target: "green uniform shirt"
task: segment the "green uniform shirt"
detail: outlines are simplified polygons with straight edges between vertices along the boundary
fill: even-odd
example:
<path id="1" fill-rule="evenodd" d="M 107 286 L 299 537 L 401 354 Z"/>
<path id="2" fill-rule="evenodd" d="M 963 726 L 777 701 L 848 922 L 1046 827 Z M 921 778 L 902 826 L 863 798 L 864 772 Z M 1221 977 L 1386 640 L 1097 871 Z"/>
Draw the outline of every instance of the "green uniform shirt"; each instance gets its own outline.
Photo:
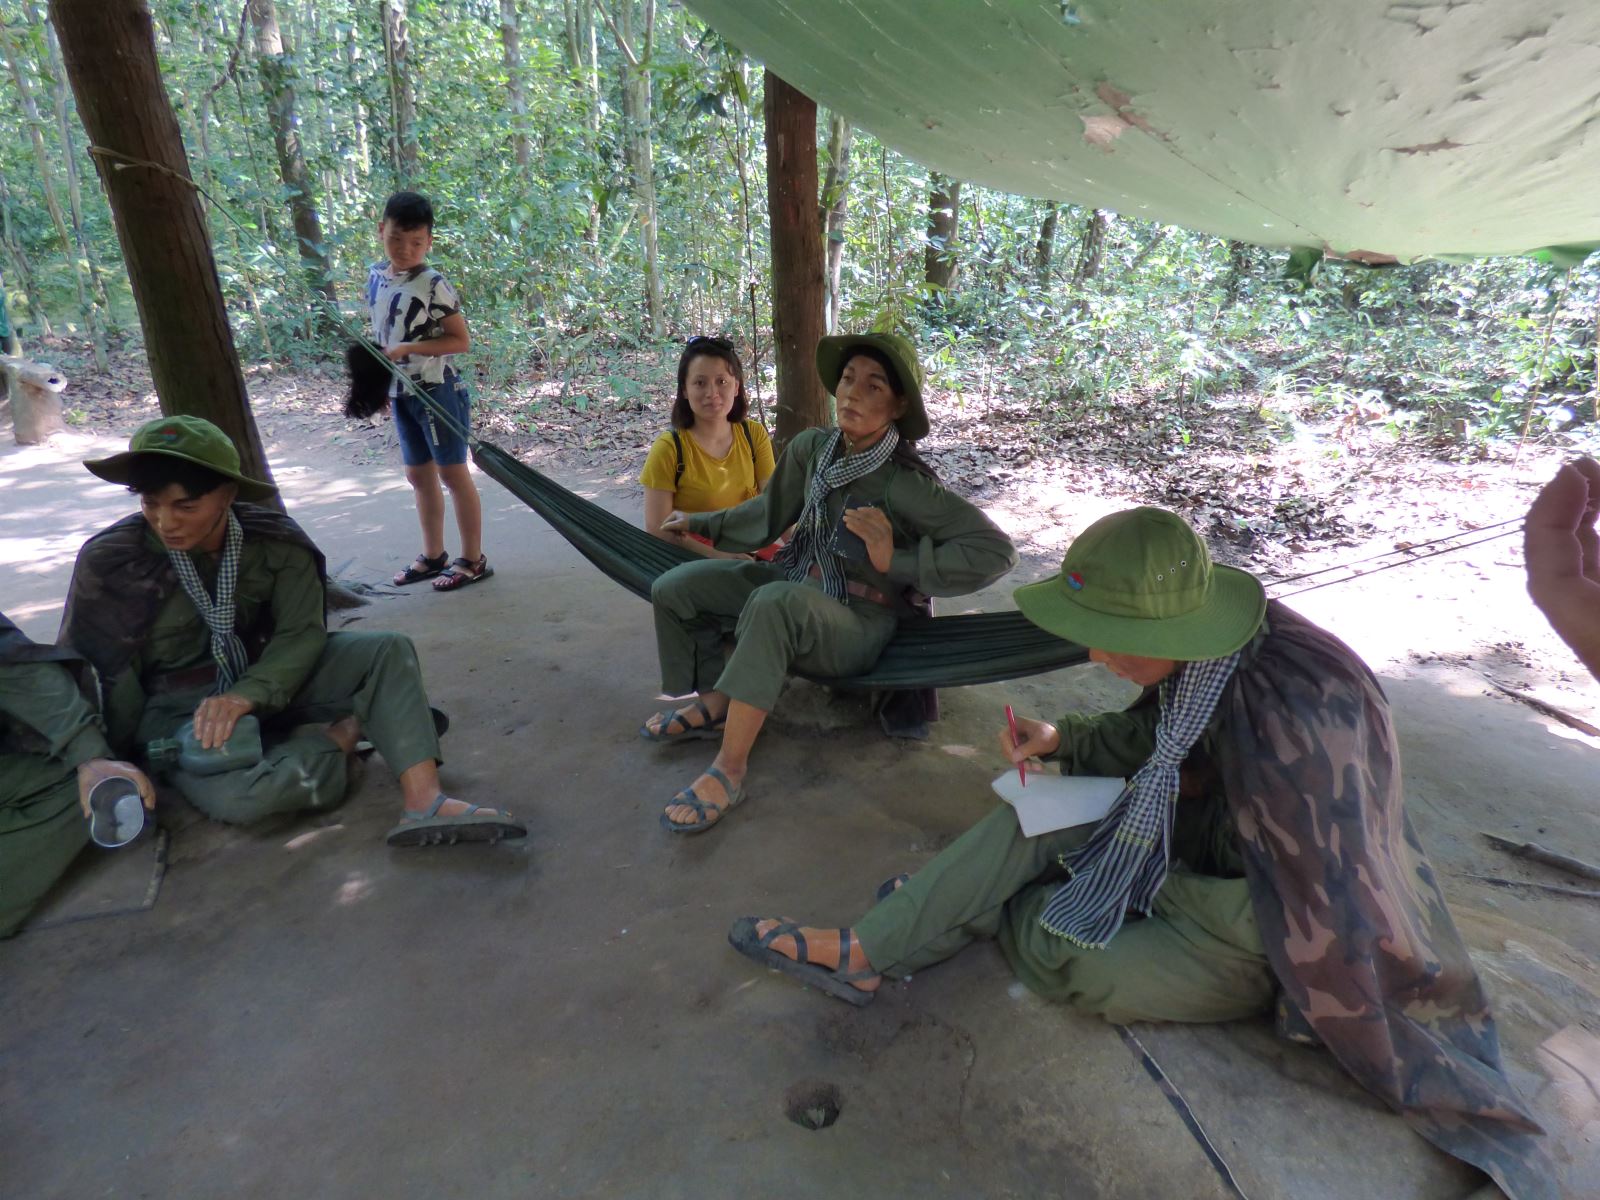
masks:
<path id="1" fill-rule="evenodd" d="M 99 717 L 80 691 L 71 672 L 57 662 L 0 664 L 0 836 L 17 827 L 13 818 L 22 802 L 56 785 L 83 762 L 112 756 Z"/>
<path id="2" fill-rule="evenodd" d="M 323 608 L 324 594 L 313 557 L 305 548 L 287 541 L 246 537 L 242 550 L 235 595 L 237 629 L 265 631 L 270 639 L 256 661 L 229 690 L 254 702 L 258 716 L 267 716 L 284 709 L 311 673 L 326 641 Z M 128 668 L 110 682 L 106 716 L 114 745 L 129 746 L 136 741 L 147 698 L 146 686 L 154 676 L 212 663 L 209 629 L 181 587 L 167 597 Z M 214 586 L 218 565 L 217 555 L 193 554 L 193 560 L 208 588 Z M 154 553 L 166 553 L 153 532 L 146 532 Z"/>
<path id="3" fill-rule="evenodd" d="M 845 576 L 896 598 L 904 613 L 911 611 L 899 598 L 908 586 L 928 596 L 955 596 L 976 591 L 1002 577 L 1017 563 L 1016 553 L 1008 537 L 976 507 L 922 473 L 889 460 L 879 469 L 827 495 L 827 521 L 836 524 L 843 510 L 846 495 L 884 511 L 894 530 L 895 547 L 888 572 L 880 573 L 868 562 L 844 561 Z M 752 551 L 770 544 L 799 518 L 818 457 L 834 435 L 833 429 L 808 429 L 790 440 L 763 494 L 727 510 L 689 515 L 689 530 L 707 537 L 721 550 Z"/>

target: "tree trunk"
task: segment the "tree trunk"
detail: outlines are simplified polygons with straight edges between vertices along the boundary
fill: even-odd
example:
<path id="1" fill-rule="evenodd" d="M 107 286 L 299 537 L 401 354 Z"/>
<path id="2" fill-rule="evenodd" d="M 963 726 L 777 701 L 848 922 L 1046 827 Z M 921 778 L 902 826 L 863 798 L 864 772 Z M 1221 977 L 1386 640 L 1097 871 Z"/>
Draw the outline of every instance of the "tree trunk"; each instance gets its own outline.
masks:
<path id="1" fill-rule="evenodd" d="M 18 273 L 29 308 L 29 317 L 40 337 L 52 336 L 52 330 L 32 266 L 12 223 L 12 195 L 4 172 L 0 170 L 0 232 L 6 251 Z M 13 315 L 12 322 L 14 329 L 17 321 Z"/>
<path id="2" fill-rule="evenodd" d="M 656 0 L 644 0 L 642 15 L 642 40 L 636 39 L 633 0 L 619 0 L 615 15 L 606 18 L 624 58 L 622 77 L 625 139 L 636 201 L 639 207 L 641 239 L 645 257 L 647 318 L 650 335 L 658 338 L 665 335 L 665 314 L 658 251 L 658 223 L 653 160 L 651 76 L 649 63 L 653 50 Z"/>
<path id="3" fill-rule="evenodd" d="M 408 61 L 410 52 L 406 0 L 379 0 L 389 80 L 391 119 L 389 142 L 391 165 L 399 188 L 410 188 L 417 178 L 419 151 L 416 133 L 415 101 Z"/>
<path id="4" fill-rule="evenodd" d="M 300 260 L 308 283 L 327 305 L 312 323 L 319 328 L 329 328 L 336 304 L 332 271 L 300 139 L 291 69 L 286 58 L 273 0 L 248 0 L 247 6 L 254 33 L 259 71 L 274 139 L 280 175 L 286 191 Z"/>
<path id="5" fill-rule="evenodd" d="M 927 221 L 927 241 L 925 249 L 925 280 L 934 303 L 942 306 L 954 288 L 958 269 L 958 228 L 961 182 L 938 173 L 931 173 Z"/>
<path id="6" fill-rule="evenodd" d="M 526 169 L 530 165 L 531 157 L 526 118 L 527 108 L 522 76 L 519 21 L 516 0 L 500 0 L 500 30 L 503 47 L 503 58 L 513 126 L 512 144 L 515 162 L 519 168 Z"/>
<path id="7" fill-rule="evenodd" d="M 1035 247 L 1033 259 L 1033 273 L 1036 287 L 1041 290 L 1047 290 L 1049 286 L 1055 239 L 1059 223 L 1060 205 L 1053 202 L 1047 202 L 1046 210 Z"/>
<path id="8" fill-rule="evenodd" d="M 271 478 L 236 354 L 198 196 L 192 184 L 178 126 L 159 73 L 151 14 L 143 0 L 51 0 L 50 8 L 80 117 L 97 152 L 95 161 L 110 204 L 143 330 L 147 356 L 163 413 L 203 416 L 223 429 L 239 449 L 243 472 L 264 481 Z"/>
<path id="9" fill-rule="evenodd" d="M 1130 265 L 1130 270 L 1137 270 L 1142 267 L 1155 251 L 1163 242 L 1170 227 L 1163 225 L 1158 226 L 1150 238 L 1137 254 Z"/>
<path id="10" fill-rule="evenodd" d="M 1237 303 L 1244 280 L 1248 272 L 1250 261 L 1250 248 L 1246 242 L 1231 239 L 1228 243 L 1229 265 L 1224 280 L 1224 294 L 1222 308 L 1228 308 Z"/>
<path id="11" fill-rule="evenodd" d="M 853 140 L 853 128 L 840 113 L 832 113 L 829 124 L 828 165 L 821 196 L 823 209 L 826 279 L 826 329 L 831 333 L 838 330 L 841 304 L 840 288 L 848 202 L 850 153 Z"/>
<path id="12" fill-rule="evenodd" d="M 1100 270 L 1109 218 L 1104 210 L 1094 209 L 1085 225 L 1079 256 L 1073 274 L 1073 283 L 1079 284 L 1095 278 Z"/>
<path id="13" fill-rule="evenodd" d="M 818 165 L 816 139 L 816 104 L 767 69 L 764 78 L 764 107 L 772 270 L 772 323 L 776 372 L 776 440 L 781 446 L 801 430 L 826 424 L 829 417 L 828 397 L 816 373 L 814 355 L 823 330 L 823 259 L 818 208 Z"/>
<path id="14" fill-rule="evenodd" d="M 107 327 L 114 329 L 104 271 L 93 239 L 87 236 L 84 223 L 76 140 L 67 102 L 68 89 L 57 37 L 52 26 L 44 21 L 43 26 L 49 57 L 52 101 L 65 161 L 70 215 L 74 238 L 80 257 L 87 263 L 94 302 L 98 313 Z M 29 10 L 30 22 L 38 20 L 31 4 Z"/>
<path id="15" fill-rule="evenodd" d="M 344 30 L 344 53 L 346 69 L 346 92 L 352 99 L 352 115 L 357 159 L 361 178 L 365 177 L 371 170 L 371 164 L 367 124 L 367 111 L 357 82 L 359 64 L 362 56 L 355 25 L 351 24 Z"/>
<path id="16" fill-rule="evenodd" d="M 104 373 L 109 369 L 104 339 L 98 315 L 86 290 L 72 238 L 56 192 L 54 165 L 43 137 L 43 121 L 23 70 L 19 52 L 10 28 L 0 19 L 0 49 L 4 50 L 29 133 L 40 176 L 40 186 L 63 253 L 69 260 L 83 324 L 90 332 L 97 372 Z"/>

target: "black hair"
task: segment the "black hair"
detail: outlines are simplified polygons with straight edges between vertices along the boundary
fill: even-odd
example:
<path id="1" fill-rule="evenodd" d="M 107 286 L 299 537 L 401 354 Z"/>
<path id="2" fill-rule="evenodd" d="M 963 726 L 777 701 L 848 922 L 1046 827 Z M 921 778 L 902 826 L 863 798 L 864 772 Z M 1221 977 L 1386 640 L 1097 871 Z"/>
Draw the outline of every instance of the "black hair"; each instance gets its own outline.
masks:
<path id="1" fill-rule="evenodd" d="M 393 222 L 396 227 L 403 231 L 409 231 L 425 226 L 430 232 L 434 229 L 435 219 L 433 207 L 429 199 L 422 194 L 410 191 L 400 191 L 391 195 L 385 203 L 382 218 Z"/>
<path id="2" fill-rule="evenodd" d="M 128 468 L 128 490 L 143 497 L 160 492 L 175 483 L 182 487 L 187 498 L 194 499 L 209 494 L 224 485 L 236 481 L 207 467 L 165 454 L 149 454 L 132 458 Z"/>
<path id="3" fill-rule="evenodd" d="M 850 361 L 857 357 L 866 357 L 883 368 L 890 389 L 897 398 L 905 398 L 906 391 L 897 368 L 889 356 L 875 346 L 866 343 L 848 346 L 841 360 L 841 374 Z"/>
<path id="4" fill-rule="evenodd" d="M 689 340 L 680 356 L 677 369 L 677 392 L 671 415 L 671 423 L 675 428 L 687 429 L 693 426 L 695 417 L 686 395 L 686 386 L 690 364 L 694 358 L 705 356 L 717 358 L 727 364 L 738 385 L 738 392 L 726 418 L 730 424 L 741 422 L 748 413 L 748 403 L 741 361 L 732 343 L 725 339 L 713 337 L 696 337 Z"/>

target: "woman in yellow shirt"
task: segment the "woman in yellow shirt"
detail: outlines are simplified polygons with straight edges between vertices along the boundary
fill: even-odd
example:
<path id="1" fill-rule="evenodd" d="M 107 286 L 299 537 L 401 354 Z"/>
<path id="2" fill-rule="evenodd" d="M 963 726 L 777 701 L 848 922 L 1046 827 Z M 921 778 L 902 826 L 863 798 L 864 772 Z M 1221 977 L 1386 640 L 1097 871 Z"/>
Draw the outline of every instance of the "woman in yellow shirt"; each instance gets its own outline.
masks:
<path id="1" fill-rule="evenodd" d="M 677 394 L 671 416 L 672 427 L 653 442 L 639 480 L 645 490 L 644 527 L 654 535 L 712 558 L 748 558 L 715 550 L 703 537 L 660 529 L 671 512 L 711 512 L 733 507 L 759 494 L 774 470 L 774 457 L 769 435 L 759 422 L 745 418 L 748 408 L 741 362 L 732 344 L 721 338 L 697 337 L 690 339 L 680 356 L 677 372 Z"/>

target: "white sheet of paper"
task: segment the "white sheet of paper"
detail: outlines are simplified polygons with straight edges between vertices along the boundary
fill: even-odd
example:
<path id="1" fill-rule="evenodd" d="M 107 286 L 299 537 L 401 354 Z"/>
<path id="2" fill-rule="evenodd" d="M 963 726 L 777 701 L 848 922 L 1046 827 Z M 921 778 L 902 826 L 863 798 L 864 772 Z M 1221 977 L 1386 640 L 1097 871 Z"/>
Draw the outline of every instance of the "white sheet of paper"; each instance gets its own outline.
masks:
<path id="1" fill-rule="evenodd" d="M 994 780 L 992 785 L 995 792 L 1015 808 L 1023 834 L 1029 837 L 1099 820 L 1106 814 L 1124 789 L 1126 780 L 1120 778 L 1058 775 L 1053 773 L 1030 774 L 1024 789 L 1014 767 Z"/>

